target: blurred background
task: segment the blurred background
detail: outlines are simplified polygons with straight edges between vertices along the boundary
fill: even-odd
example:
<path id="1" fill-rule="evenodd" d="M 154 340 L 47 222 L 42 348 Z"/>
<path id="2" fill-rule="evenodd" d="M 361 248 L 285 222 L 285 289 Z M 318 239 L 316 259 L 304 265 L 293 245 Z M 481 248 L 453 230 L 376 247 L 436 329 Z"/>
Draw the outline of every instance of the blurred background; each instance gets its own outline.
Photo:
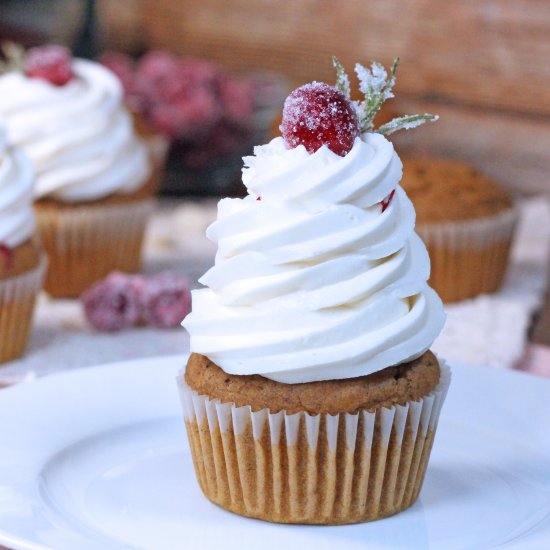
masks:
<path id="1" fill-rule="evenodd" d="M 499 294 L 449 306 L 449 323 L 439 345 L 461 360 L 512 367 L 529 365 L 529 343 L 550 345 L 550 303 L 547 288 L 550 223 L 548 205 L 550 189 L 550 3 L 546 0 L 412 1 L 384 0 L 333 2 L 314 0 L 279 2 L 272 0 L 87 0 L 0 0 L 0 41 L 11 40 L 28 47 L 48 43 L 67 44 L 78 56 L 101 60 L 121 76 L 130 108 L 140 109 L 145 101 L 167 101 L 156 97 L 146 97 L 139 79 L 146 81 L 150 70 L 170 70 L 169 59 L 200 59 L 206 61 L 189 69 L 197 82 L 216 73 L 227 85 L 215 99 L 200 92 L 187 112 L 181 105 L 165 118 L 146 112 L 144 117 L 148 132 L 166 146 L 167 160 L 160 190 L 160 209 L 148 232 L 144 271 L 158 271 L 166 267 L 181 271 L 195 283 L 198 277 L 212 261 L 214 250 L 203 238 L 205 228 L 214 216 L 217 197 L 242 195 L 246 191 L 240 183 L 241 156 L 252 152 L 252 146 L 277 135 L 281 106 L 290 89 L 315 79 L 332 83 L 335 78 L 330 56 L 336 55 L 351 74 L 355 62 L 367 64 L 375 58 L 388 67 L 396 56 L 402 58 L 395 89 L 396 99 L 387 103 L 380 117 L 381 122 L 405 113 L 439 113 L 439 123 L 391 136 L 399 154 L 440 156 L 465 161 L 507 188 L 526 209 L 517 236 L 507 280 Z M 46 310 L 38 308 L 38 323 L 29 351 L 44 349 L 53 338 L 81 345 L 82 321 L 75 321 L 73 304 L 57 303 L 56 324 L 40 325 Z M 135 354 L 171 353 L 181 349 L 180 341 L 164 335 L 151 349 L 136 347 Z M 104 352 L 102 358 L 115 359 L 128 345 L 123 339 L 108 344 L 118 352 Z M 17 374 L 34 365 L 32 356 L 3 371 Z M 550 375 L 550 354 L 546 353 L 536 368 Z M 223 113 L 214 120 L 208 106 L 212 100 L 223 106 Z M 147 67 L 142 61 L 153 53 L 159 57 Z M 465 351 L 473 337 L 472 352 Z M 76 366 L 85 359 L 71 359 Z"/>
<path id="2" fill-rule="evenodd" d="M 0 0 L 0 38 L 14 40 L 29 46 L 52 42 L 71 45 L 79 56 L 96 57 L 108 51 L 124 52 L 137 58 L 152 49 L 162 49 L 179 55 L 206 58 L 237 74 L 270 73 L 280 76 L 289 89 L 310 80 L 334 81 L 331 55 L 336 55 L 350 71 L 355 63 L 376 59 L 388 66 L 396 55 L 402 59 L 396 88 L 397 99 L 387 105 L 396 112 L 437 112 L 441 117 L 439 124 L 394 137 L 401 152 L 416 151 L 435 153 L 467 160 L 502 183 L 526 195 L 549 190 L 550 106 L 550 4 L 545 0 L 485 0 L 476 2 L 419 0 L 404 3 L 397 0 L 349 0 L 338 4 L 314 0 L 281 3 L 270 0 L 201 0 L 95 0 Z M 190 187 L 187 191 L 200 194 L 210 189 Z"/>

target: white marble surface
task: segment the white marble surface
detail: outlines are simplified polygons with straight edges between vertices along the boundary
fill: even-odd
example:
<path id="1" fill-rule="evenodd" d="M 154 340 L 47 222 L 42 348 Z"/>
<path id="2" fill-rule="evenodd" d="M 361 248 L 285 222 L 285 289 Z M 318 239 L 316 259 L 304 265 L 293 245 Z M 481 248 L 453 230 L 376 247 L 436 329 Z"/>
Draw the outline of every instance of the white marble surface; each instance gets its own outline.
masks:
<path id="1" fill-rule="evenodd" d="M 525 346 L 527 328 L 534 310 L 541 301 L 546 277 L 550 244 L 550 199 L 531 200 L 522 205 L 522 218 L 513 251 L 512 262 L 504 288 L 497 294 L 447 306 L 448 319 L 445 329 L 432 348 L 450 361 L 490 365 L 498 367 L 513 368 L 522 356 Z M 35 324 L 27 355 L 0 368 L 0 385 L 6 385 L 54 372 L 116 361 L 181 353 L 182 357 L 188 350 L 188 337 L 183 329 L 164 330 L 141 328 L 112 334 L 98 333 L 86 325 L 78 300 L 51 300 L 41 295 L 37 309 Z M 170 268 L 188 277 L 194 283 L 213 261 L 216 248 L 204 238 L 205 228 L 215 215 L 215 201 L 196 203 L 173 203 L 160 205 L 148 231 L 145 250 L 144 272 L 151 273 Z"/>

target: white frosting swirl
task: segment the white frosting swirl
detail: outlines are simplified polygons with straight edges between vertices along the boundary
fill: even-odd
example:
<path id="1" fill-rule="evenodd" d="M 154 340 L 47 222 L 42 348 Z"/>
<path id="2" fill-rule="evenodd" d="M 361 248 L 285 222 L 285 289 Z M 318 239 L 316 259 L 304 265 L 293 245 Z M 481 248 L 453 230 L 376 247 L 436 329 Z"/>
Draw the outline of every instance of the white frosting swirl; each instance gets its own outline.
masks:
<path id="1" fill-rule="evenodd" d="M 50 197 L 67 202 L 75 202 L 99 199 L 114 193 L 130 193 L 145 183 L 150 171 L 148 154 L 144 144 L 135 135 L 131 117 L 124 106 L 122 88 L 115 75 L 99 64 L 83 60 L 75 60 L 72 65 L 76 76 L 65 86 L 55 86 L 40 78 L 30 78 L 21 73 L 11 72 L 0 77 L 0 116 L 5 118 L 11 141 L 23 148 L 34 164 L 37 173 L 36 198 Z"/>
<path id="2" fill-rule="evenodd" d="M 7 147 L 6 133 L 4 128 L 0 126 L 0 244 L 13 248 L 27 241 L 33 234 L 35 230 L 35 218 L 33 208 L 33 202 L 34 172 L 31 163 L 22 151 L 14 147 Z"/>
<path id="3" fill-rule="evenodd" d="M 218 205 L 218 220 L 209 227 L 207 236 L 219 245 L 215 265 L 199 281 L 209 288 L 194 291 L 192 312 L 183 323 L 191 335 L 191 350 L 206 355 L 228 373 L 241 375 L 258 374 L 285 383 L 297 383 L 362 376 L 416 358 L 426 351 L 440 332 L 444 322 L 443 306 L 435 292 L 427 286 L 429 259 L 425 246 L 414 231 L 415 215 L 413 206 L 398 183 L 402 175 L 402 165 L 391 144 L 380 134 L 369 133 L 357 138 L 351 151 L 344 158 L 334 154 L 325 146 L 310 155 L 303 146 L 288 150 L 281 137 L 255 149 L 255 156 L 246 158 L 242 178 L 250 193 L 245 199 L 223 199 Z M 384 213 L 379 203 L 395 188 L 395 196 Z"/>

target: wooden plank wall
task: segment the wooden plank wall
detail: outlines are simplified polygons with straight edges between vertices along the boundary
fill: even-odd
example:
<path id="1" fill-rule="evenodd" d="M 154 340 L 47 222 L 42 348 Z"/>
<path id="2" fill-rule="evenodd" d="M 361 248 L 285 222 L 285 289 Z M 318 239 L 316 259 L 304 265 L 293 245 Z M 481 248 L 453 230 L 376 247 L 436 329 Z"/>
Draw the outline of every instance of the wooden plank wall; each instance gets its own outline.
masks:
<path id="1" fill-rule="evenodd" d="M 334 76 L 330 58 L 335 53 L 350 70 L 356 61 L 364 63 L 377 59 L 387 64 L 398 54 L 401 58 L 397 87 L 398 98 L 390 108 L 396 113 L 427 111 L 441 114 L 438 124 L 394 137 L 402 152 L 420 151 L 466 159 L 504 183 L 524 193 L 550 192 L 550 0 L 349 0 L 340 3 L 323 0 L 295 0 L 291 3 L 272 0 L 117 0 L 99 0 L 100 14 L 106 46 L 137 50 L 149 47 L 162 47 L 184 55 L 197 55 L 212 58 L 234 71 L 271 70 L 284 73 L 294 85 L 315 79 L 333 82 Z"/>

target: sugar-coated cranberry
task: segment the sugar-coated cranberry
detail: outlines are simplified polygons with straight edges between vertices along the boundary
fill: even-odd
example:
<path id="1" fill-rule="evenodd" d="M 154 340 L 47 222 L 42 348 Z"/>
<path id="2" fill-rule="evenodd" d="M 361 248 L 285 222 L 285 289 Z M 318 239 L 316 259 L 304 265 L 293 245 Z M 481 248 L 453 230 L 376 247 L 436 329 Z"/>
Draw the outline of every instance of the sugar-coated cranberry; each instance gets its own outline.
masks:
<path id="1" fill-rule="evenodd" d="M 113 332 L 134 326 L 141 318 L 141 289 L 135 278 L 119 272 L 114 272 L 106 278 L 96 283 L 82 295 L 81 299 L 84 307 L 84 313 L 89 323 L 97 330 Z"/>
<path id="2" fill-rule="evenodd" d="M 284 139 L 288 146 L 294 148 L 301 144 L 310 152 L 316 152 L 322 145 L 326 144 L 330 150 L 343 157 L 351 150 L 355 139 L 360 133 L 358 120 L 352 105 L 342 92 L 335 87 L 322 83 L 314 82 L 300 87 L 293 91 L 284 102 L 282 121 L 280 128 Z"/>
<path id="3" fill-rule="evenodd" d="M 68 83 L 72 79 L 74 75 L 72 67 L 72 57 L 70 51 L 62 46 L 50 45 L 28 49 L 25 63 L 25 75 L 32 78 L 38 78 L 46 80 L 52 84 L 58 86 L 62 86 Z"/>
<path id="4" fill-rule="evenodd" d="M 191 300 L 190 287 L 187 280 L 171 272 L 165 272 L 147 280 L 142 293 L 143 314 L 145 321 L 148 325 L 160 328 L 169 328 L 176 327 L 180 324 L 190 311 L 191 307 Z"/>

